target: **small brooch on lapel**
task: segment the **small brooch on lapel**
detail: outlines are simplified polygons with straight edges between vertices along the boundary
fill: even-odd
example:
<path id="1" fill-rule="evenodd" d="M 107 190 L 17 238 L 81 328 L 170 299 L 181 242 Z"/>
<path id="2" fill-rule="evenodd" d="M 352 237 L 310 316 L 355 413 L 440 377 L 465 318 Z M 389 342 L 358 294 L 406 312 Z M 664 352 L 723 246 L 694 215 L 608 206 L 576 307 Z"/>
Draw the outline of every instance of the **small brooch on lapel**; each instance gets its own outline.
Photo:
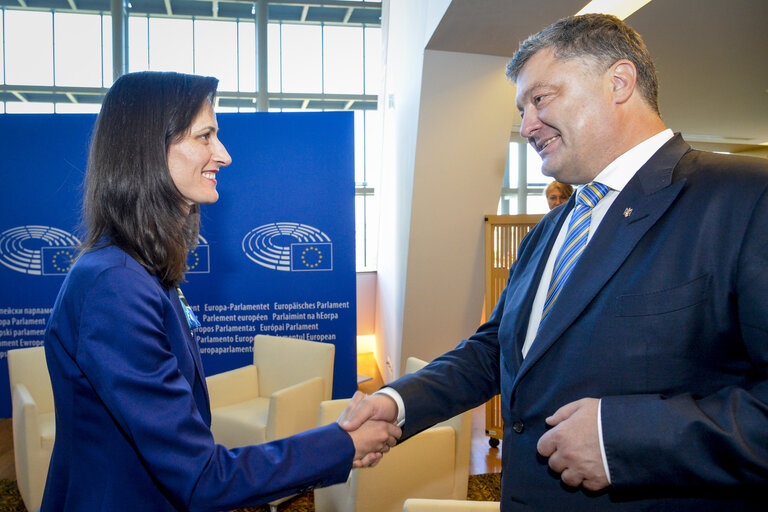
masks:
<path id="1" fill-rule="evenodd" d="M 627 218 L 632 214 L 633 210 L 633 209 L 628 207 L 624 210 L 623 215 L 626 219 Z"/>

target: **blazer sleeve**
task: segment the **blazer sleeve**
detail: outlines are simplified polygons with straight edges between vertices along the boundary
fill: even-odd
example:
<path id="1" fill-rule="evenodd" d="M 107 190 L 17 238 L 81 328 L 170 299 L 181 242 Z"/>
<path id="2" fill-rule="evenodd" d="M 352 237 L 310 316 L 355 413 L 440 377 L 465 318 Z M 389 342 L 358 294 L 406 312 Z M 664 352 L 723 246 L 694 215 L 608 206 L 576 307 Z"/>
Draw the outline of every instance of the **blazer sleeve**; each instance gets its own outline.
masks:
<path id="1" fill-rule="evenodd" d="M 163 318 L 169 305 L 156 282 L 126 267 L 113 267 L 101 273 L 83 299 L 79 341 L 75 358 L 83 373 L 149 472 L 179 508 L 190 510 L 219 510 L 260 503 L 316 485 L 328 485 L 346 480 L 352 465 L 354 447 L 349 435 L 334 424 L 275 442 L 229 450 L 216 444 L 196 405 L 191 387 L 180 369 L 179 360 L 172 350 Z"/>
<path id="2" fill-rule="evenodd" d="M 440 356 L 416 373 L 405 375 L 388 385 L 401 395 L 405 408 L 405 420 L 401 442 L 439 422 L 485 403 L 500 392 L 500 347 L 498 337 L 499 324 L 502 317 L 508 286 L 502 293 L 488 321 L 479 327 L 475 334 L 452 350 Z M 510 275 L 514 273 L 514 263 Z"/>
<path id="3" fill-rule="evenodd" d="M 735 314 L 740 336 L 728 341 L 738 346 L 743 346 L 748 358 L 747 367 L 742 369 L 744 385 L 726 387 L 704 396 L 688 393 L 673 396 L 651 395 L 611 396 L 602 398 L 602 427 L 606 454 L 614 488 L 625 489 L 647 486 L 673 486 L 677 488 L 753 486 L 765 486 L 768 479 L 768 336 L 768 191 L 764 191 L 756 203 L 744 236 L 736 269 L 722 269 L 723 272 L 734 272 L 735 289 L 731 291 L 736 311 L 714 311 L 720 315 Z M 696 326 L 669 326 L 673 329 L 692 329 Z"/>

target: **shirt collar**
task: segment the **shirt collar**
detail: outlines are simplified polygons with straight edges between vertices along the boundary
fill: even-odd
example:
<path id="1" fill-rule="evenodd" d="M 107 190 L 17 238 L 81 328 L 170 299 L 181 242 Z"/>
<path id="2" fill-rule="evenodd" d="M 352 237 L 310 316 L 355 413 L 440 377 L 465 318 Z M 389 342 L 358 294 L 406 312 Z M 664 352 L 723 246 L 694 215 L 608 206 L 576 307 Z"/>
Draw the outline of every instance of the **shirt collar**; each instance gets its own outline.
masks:
<path id="1" fill-rule="evenodd" d="M 645 140 L 618 157 L 601 171 L 593 181 L 605 184 L 612 190 L 621 191 L 637 172 L 667 141 L 673 137 L 673 133 L 671 129 L 666 129 Z"/>

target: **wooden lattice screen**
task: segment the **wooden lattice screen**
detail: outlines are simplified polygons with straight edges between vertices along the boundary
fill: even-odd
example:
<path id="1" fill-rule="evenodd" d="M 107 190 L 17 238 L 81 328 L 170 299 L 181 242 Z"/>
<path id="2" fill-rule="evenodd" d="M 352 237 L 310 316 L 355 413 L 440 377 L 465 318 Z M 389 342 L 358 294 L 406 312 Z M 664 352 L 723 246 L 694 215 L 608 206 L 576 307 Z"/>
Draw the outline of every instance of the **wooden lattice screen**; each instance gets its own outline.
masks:
<path id="1" fill-rule="evenodd" d="M 485 300 L 484 321 L 488 319 L 504 288 L 509 275 L 509 268 L 517 257 L 517 250 L 524 236 L 533 228 L 544 215 L 486 215 L 485 220 Z M 503 421 L 501 415 L 500 397 L 498 395 L 486 404 L 486 434 L 490 437 L 489 442 L 495 448 L 503 436 Z"/>

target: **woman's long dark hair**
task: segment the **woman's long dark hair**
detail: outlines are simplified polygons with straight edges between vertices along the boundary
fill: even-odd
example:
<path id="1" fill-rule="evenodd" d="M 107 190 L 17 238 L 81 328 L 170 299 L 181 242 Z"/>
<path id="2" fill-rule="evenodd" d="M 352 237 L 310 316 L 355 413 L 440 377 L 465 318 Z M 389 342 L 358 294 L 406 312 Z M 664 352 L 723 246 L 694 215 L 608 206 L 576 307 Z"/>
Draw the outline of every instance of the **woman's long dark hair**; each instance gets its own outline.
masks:
<path id="1" fill-rule="evenodd" d="M 83 252 L 104 244 L 114 244 L 128 253 L 166 286 L 177 286 L 184 278 L 188 250 L 196 245 L 199 227 L 199 206 L 189 208 L 172 180 L 167 161 L 168 147 L 183 138 L 205 102 L 213 102 L 218 82 L 216 78 L 165 72 L 139 72 L 125 75 L 117 79 L 105 96 L 95 127 L 89 154 L 83 208 L 84 221 L 87 234 L 82 247 Z"/>

